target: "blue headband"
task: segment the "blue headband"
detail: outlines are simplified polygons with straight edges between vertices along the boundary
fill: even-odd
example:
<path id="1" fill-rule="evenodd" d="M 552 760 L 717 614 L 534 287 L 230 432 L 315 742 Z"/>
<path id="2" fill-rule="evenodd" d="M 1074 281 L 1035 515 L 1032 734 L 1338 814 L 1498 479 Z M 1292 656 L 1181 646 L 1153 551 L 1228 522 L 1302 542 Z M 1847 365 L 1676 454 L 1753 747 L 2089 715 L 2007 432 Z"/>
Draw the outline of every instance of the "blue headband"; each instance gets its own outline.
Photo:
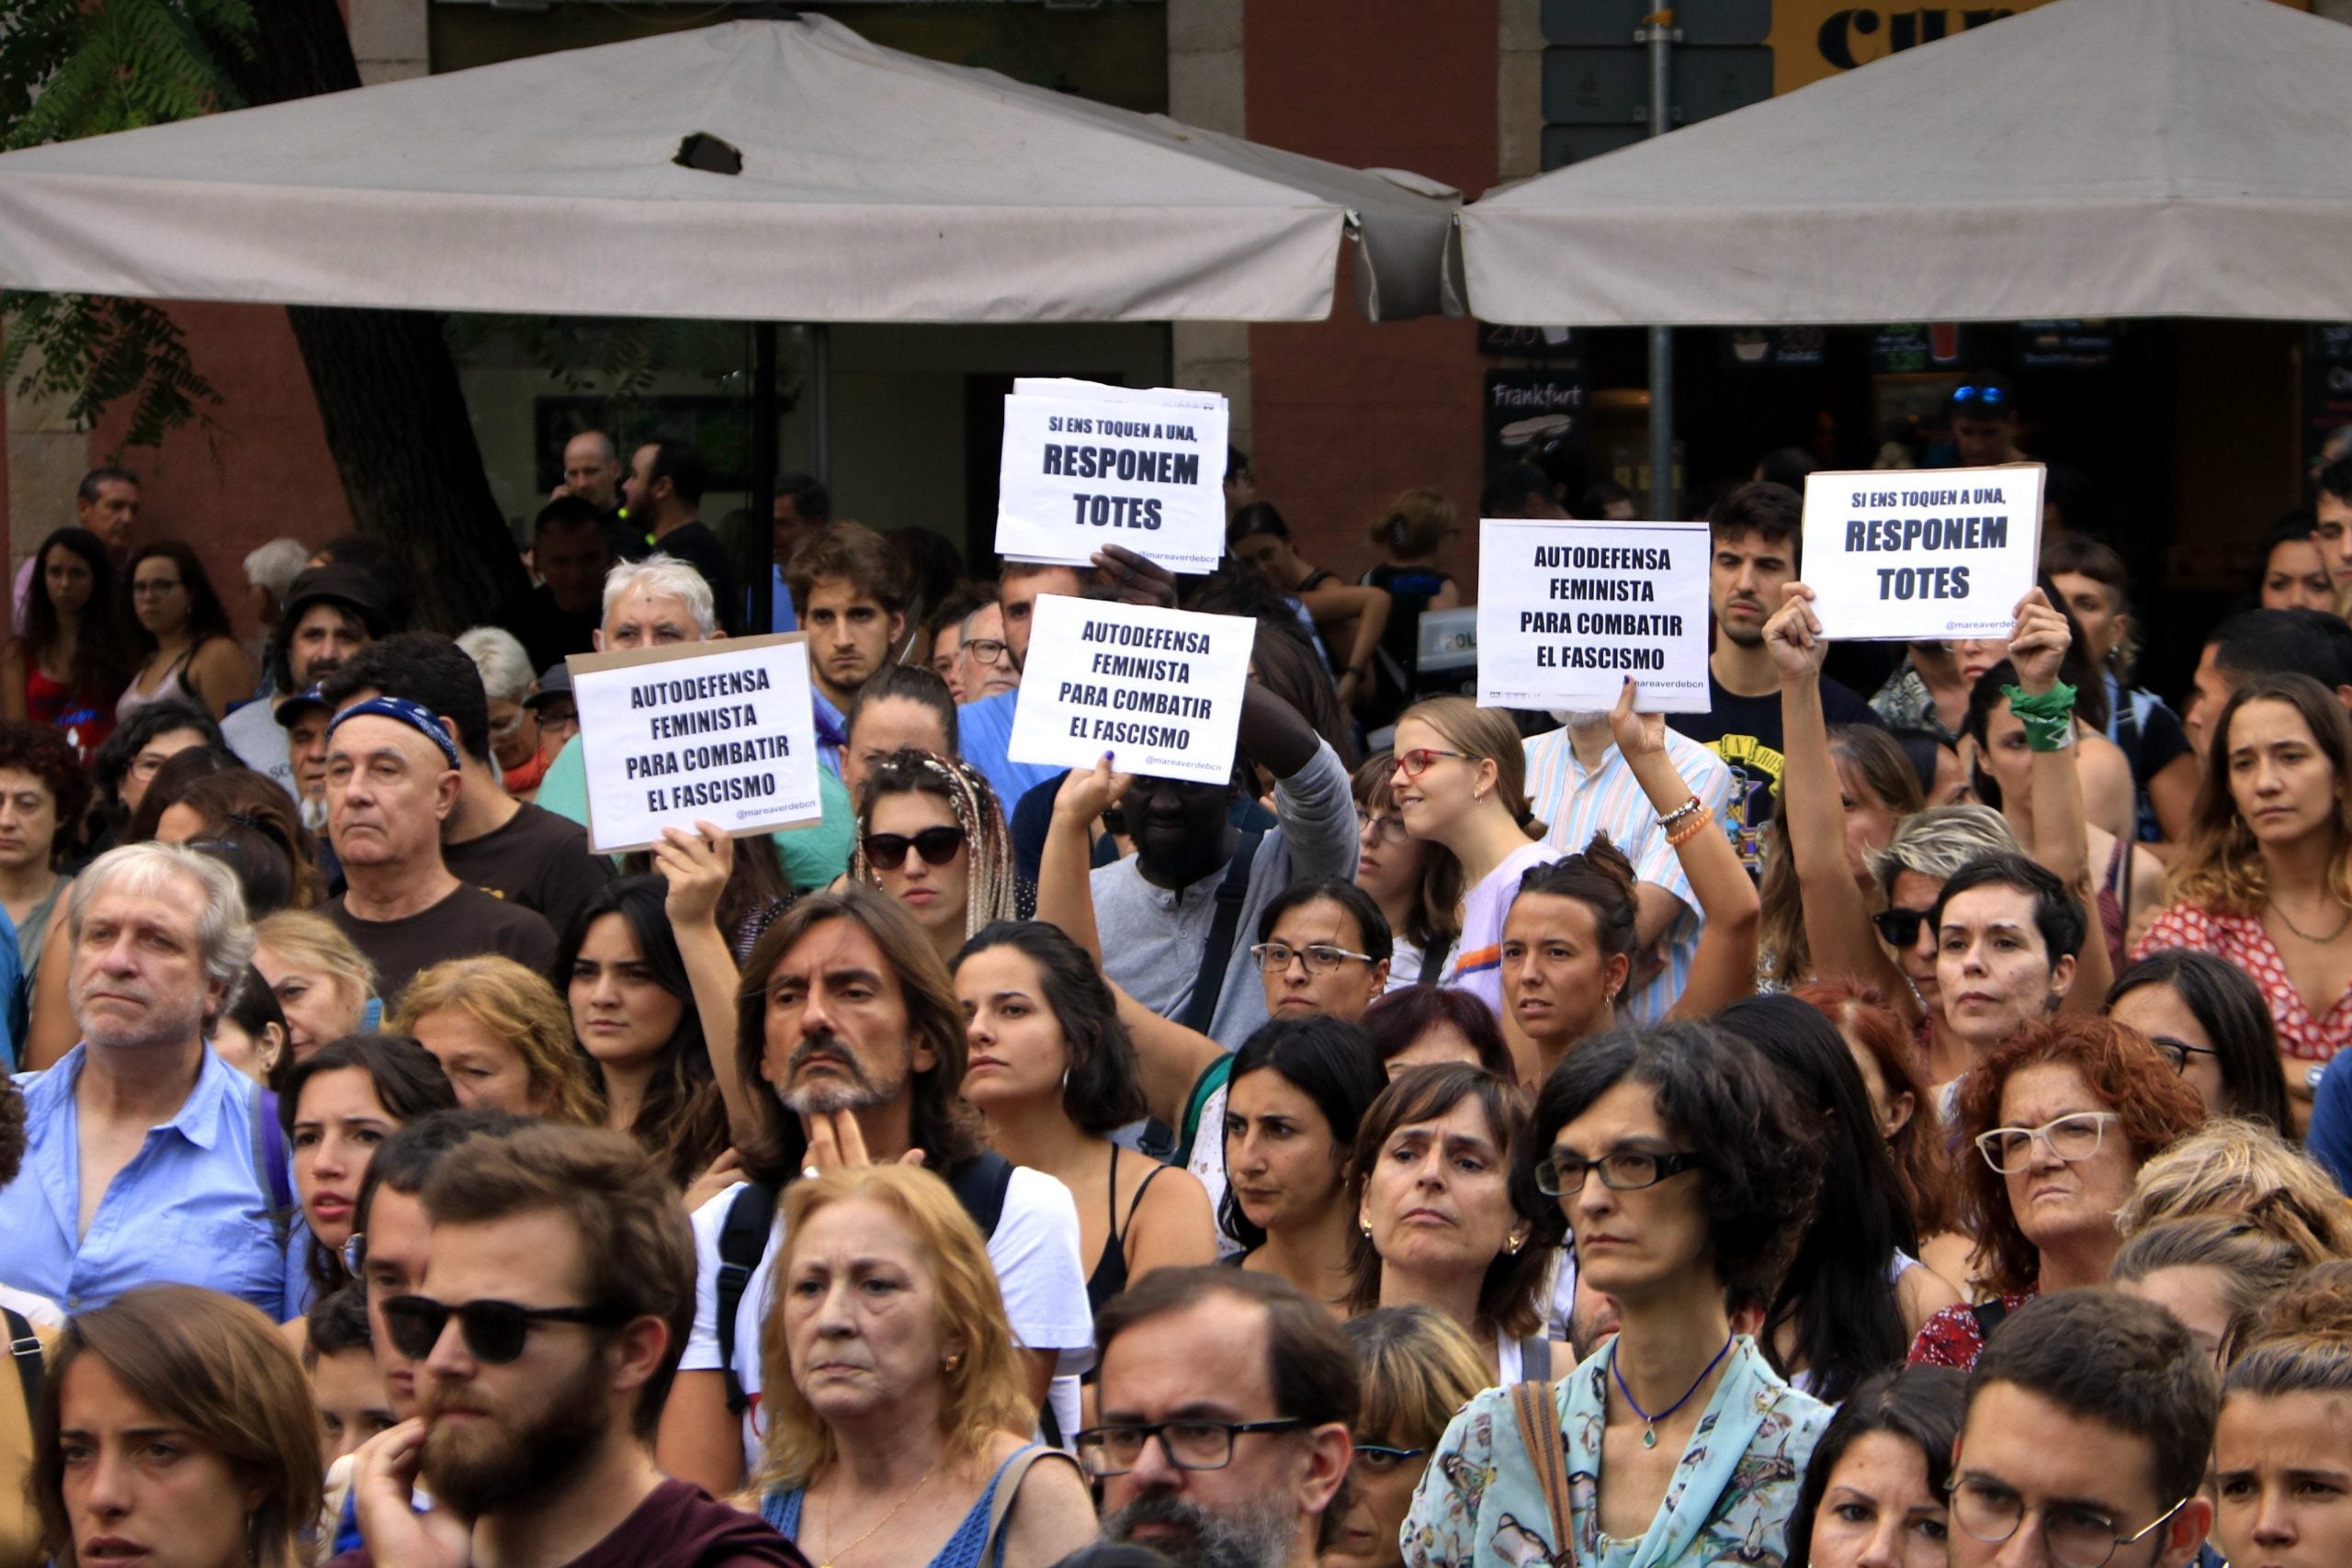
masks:
<path id="1" fill-rule="evenodd" d="M 435 715 L 422 705 L 404 698 L 379 695 L 345 707 L 334 716 L 330 727 L 330 736 L 350 718 L 366 716 L 382 716 L 408 726 L 433 740 L 443 755 L 447 766 L 454 770 L 460 766 L 457 746 Z"/>

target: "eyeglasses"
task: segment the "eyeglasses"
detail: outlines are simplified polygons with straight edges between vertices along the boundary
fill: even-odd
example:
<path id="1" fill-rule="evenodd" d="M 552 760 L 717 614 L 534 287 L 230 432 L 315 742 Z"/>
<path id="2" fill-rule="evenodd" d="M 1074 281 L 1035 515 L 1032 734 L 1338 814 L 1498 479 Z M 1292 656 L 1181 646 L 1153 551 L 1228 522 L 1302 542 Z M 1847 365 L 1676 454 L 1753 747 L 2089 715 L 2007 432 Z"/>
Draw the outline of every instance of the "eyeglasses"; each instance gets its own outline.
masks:
<path id="1" fill-rule="evenodd" d="M 1898 949 L 1916 947 L 1922 926 L 1930 918 L 1931 910 L 1895 907 L 1873 914 L 1871 919 L 1882 937 L 1890 946 Z"/>
<path id="2" fill-rule="evenodd" d="M 961 644 L 961 652 L 981 665 L 995 665 L 1002 660 L 1008 651 L 1009 644 L 998 639 L 969 639 Z"/>
<path id="3" fill-rule="evenodd" d="M 882 870 L 898 870 L 905 862 L 910 847 L 927 865 L 941 866 L 950 863 L 965 843 L 965 832 L 961 826 L 941 826 L 923 829 L 911 837 L 894 834 L 867 834 L 862 841 L 865 855 L 871 865 Z"/>
<path id="4" fill-rule="evenodd" d="M 2048 1149 L 2053 1157 L 2069 1165 L 2094 1156 L 2102 1145 L 2105 1126 L 2120 1119 L 2117 1112 L 2078 1112 L 2059 1118 L 2038 1128 L 2000 1127 L 1987 1131 L 1973 1141 L 1994 1171 L 2005 1175 L 2019 1173 L 2029 1168 L 2031 1146 L 2038 1142 Z"/>
<path id="5" fill-rule="evenodd" d="M 2151 1041 L 2172 1062 L 2177 1073 L 2185 1073 L 2190 1056 L 2195 1054 L 2218 1058 L 2220 1052 L 2214 1047 L 2193 1044 L 2172 1036 L 2154 1036 Z"/>
<path id="6" fill-rule="evenodd" d="M 484 1364 L 509 1364 L 523 1353 L 531 1328 L 549 1321 L 610 1327 L 628 1321 L 628 1314 L 614 1309 L 582 1306 L 530 1308 L 500 1300 L 483 1299 L 453 1305 L 412 1293 L 390 1298 L 381 1304 L 385 1324 L 395 1348 L 404 1357 L 420 1360 L 432 1354 L 452 1315 L 458 1317 L 469 1354 Z"/>
<path id="7" fill-rule="evenodd" d="M 1966 385 L 1955 389 L 1951 395 L 1950 401 L 1963 408 L 1973 404 L 1989 409 L 1999 409 L 2009 406 L 2012 395 L 2003 388 Z"/>
<path id="8" fill-rule="evenodd" d="M 1699 1168 L 1702 1162 L 1694 1153 L 1623 1150 L 1588 1160 L 1570 1152 L 1557 1151 L 1536 1165 L 1534 1174 L 1538 1191 L 1552 1198 L 1572 1196 L 1583 1190 L 1589 1173 L 1598 1171 L 1603 1186 L 1612 1190 L 1635 1190 L 1649 1188 L 1673 1176 Z"/>
<path id="9" fill-rule="evenodd" d="M 1297 1417 L 1240 1423 L 1191 1419 L 1148 1424 L 1117 1425 L 1081 1429 L 1075 1436 L 1080 1461 L 1091 1477 L 1102 1479 L 1130 1473 L 1141 1458 L 1148 1441 L 1157 1438 L 1169 1463 L 1178 1470 L 1201 1471 L 1222 1469 L 1230 1462 L 1236 1436 L 1292 1430 L 1306 1425 Z"/>
<path id="10" fill-rule="evenodd" d="M 134 757 L 127 771 L 128 775 L 141 782 L 151 782 L 173 753 L 161 754 L 142 752 Z"/>
<path id="11" fill-rule="evenodd" d="M 1303 961 L 1309 975 L 1323 975 L 1335 972 L 1343 961 L 1353 960 L 1369 964 L 1374 962 L 1370 955 L 1330 944 L 1317 943 L 1295 948 L 1285 943 L 1268 942 L 1252 945 L 1249 951 L 1263 971 L 1270 974 L 1286 972 L 1295 957 Z"/>
<path id="12" fill-rule="evenodd" d="M 1351 1464 L 1368 1475 L 1384 1476 L 1393 1473 L 1407 1461 L 1425 1455 L 1429 1450 L 1425 1448 L 1398 1448 L 1359 1438 L 1353 1442 Z"/>
<path id="13" fill-rule="evenodd" d="M 347 1273 L 356 1280 L 362 1272 L 366 1258 L 365 1234 L 355 1232 L 346 1238 L 339 1250 L 340 1257 Z"/>
<path id="14" fill-rule="evenodd" d="M 1469 754 L 1459 751 L 1427 748 L 1419 748 L 1398 753 L 1395 760 L 1396 768 L 1408 778 L 1419 778 L 1437 758 L 1453 758 L 1462 760 L 1477 760 Z"/>
<path id="15" fill-rule="evenodd" d="M 1376 830 L 1376 842 L 1396 844 L 1405 841 L 1408 836 L 1403 818 L 1396 814 L 1374 814 L 1359 807 L 1356 813 L 1360 838 L 1368 830 Z"/>
<path id="16" fill-rule="evenodd" d="M 2119 1547 L 2136 1544 L 2169 1523 L 2189 1499 L 2182 1498 L 2143 1529 L 2129 1536 L 2118 1535 L 2115 1521 L 2098 1511 L 2075 1505 L 2053 1503 L 2029 1508 L 2018 1495 L 1996 1483 L 1956 1478 L 1946 1483 L 1953 1521 L 1977 1540 L 1992 1545 L 2007 1541 L 2016 1533 L 2029 1512 L 2041 1515 L 2044 1543 L 2050 1555 L 2065 1568 L 2102 1568 Z"/>

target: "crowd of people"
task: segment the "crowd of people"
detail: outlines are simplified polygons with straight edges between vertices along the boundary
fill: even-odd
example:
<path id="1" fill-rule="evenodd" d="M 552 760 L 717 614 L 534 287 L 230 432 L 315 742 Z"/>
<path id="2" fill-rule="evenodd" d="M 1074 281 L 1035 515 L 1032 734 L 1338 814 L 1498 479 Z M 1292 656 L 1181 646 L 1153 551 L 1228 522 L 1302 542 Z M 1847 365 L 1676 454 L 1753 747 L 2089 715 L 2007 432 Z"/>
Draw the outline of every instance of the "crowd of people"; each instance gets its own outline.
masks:
<path id="1" fill-rule="evenodd" d="M 1379 561 L 1352 583 L 1307 560 L 1235 452 L 1226 567 L 1184 581 L 1117 547 L 1081 568 L 1007 561 L 984 582 L 931 535 L 839 521 L 813 479 L 778 487 L 773 628 L 808 639 L 823 819 L 740 838 L 707 823 L 615 860 L 594 853 L 568 656 L 715 641 L 751 620 L 691 447 L 585 432 L 527 541 L 533 587 L 489 626 L 420 630 L 407 564 L 371 537 L 273 542 L 245 562 L 263 640 L 243 647 L 195 550 L 141 536 L 137 476 L 100 468 L 22 574 L 0 698 L 0 1565 L 876 1568 L 1440 1568 L 2352 1563 L 2352 462 L 2320 470 L 2311 514 L 2273 530 L 2246 605 L 2211 629 L 2179 708 L 2132 682 L 2142 631 L 2117 552 L 2052 517 L 2037 586 L 1998 641 L 1832 646 L 1801 563 L 1803 458 L 1779 453 L 1705 501 L 1713 537 L 1711 711 L 1665 722 L 1629 679 L 1613 707 L 1545 715 L 1482 708 L 1416 667 L 1419 616 L 1459 603 L 1452 503 L 1408 490 L 1367 529 Z M 1007 753 L 1042 594 L 1239 615 L 1257 628 L 1231 774 L 1217 784 L 1021 762 Z M 1516 466 L 1492 477 L 1482 516 L 1627 516 L 1629 501 Z M 1956 458 L 2014 459 L 2014 398 L 1983 375 L 1950 408 Z"/>

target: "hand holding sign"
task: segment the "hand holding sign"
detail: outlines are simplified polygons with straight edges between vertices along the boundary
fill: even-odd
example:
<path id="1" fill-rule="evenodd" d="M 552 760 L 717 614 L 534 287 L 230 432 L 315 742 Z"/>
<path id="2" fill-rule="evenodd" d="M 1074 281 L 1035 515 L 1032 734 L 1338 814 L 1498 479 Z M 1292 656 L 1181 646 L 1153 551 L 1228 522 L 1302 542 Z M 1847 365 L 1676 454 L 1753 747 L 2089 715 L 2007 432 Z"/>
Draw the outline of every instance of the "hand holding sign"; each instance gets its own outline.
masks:
<path id="1" fill-rule="evenodd" d="M 1666 755 L 1665 725 L 1663 714 L 1635 712 L 1639 686 L 1633 677 L 1627 676 L 1610 716 L 1612 739 L 1628 765 L 1638 773 L 1638 763 L 1650 757 Z"/>
<path id="2" fill-rule="evenodd" d="M 1615 702 L 1624 675 L 1638 675 L 1659 712 L 1707 712 L 1710 703 L 1708 618 L 1709 532 L 1705 525 L 1488 520 L 1480 523 L 1481 601 L 1477 607 L 1478 702 L 1481 706 L 1600 710 Z"/>
<path id="3" fill-rule="evenodd" d="M 2039 551 L 2044 469 L 2038 464 L 2012 464 L 1991 468 L 1814 473 L 1806 479 L 1803 527 L 1805 576 L 1820 592 L 1817 614 L 1833 637 L 1855 640 L 1947 640 L 1996 636 L 2008 624 L 2005 611 L 2034 581 Z"/>
<path id="4" fill-rule="evenodd" d="M 1177 585 L 1174 574 L 1155 561 L 1118 545 L 1108 545 L 1092 555 L 1091 562 L 1103 582 L 1113 589 L 1119 603 L 1168 609 L 1177 607 Z"/>
<path id="5" fill-rule="evenodd" d="M 1093 767 L 1108 749 L 1132 772 L 1217 784 L 1230 774 L 1257 623 L 1247 618 L 1126 605 L 1047 594 L 1035 603 L 1029 657 L 1016 706 L 1008 753 L 1012 760 L 1059 767 Z"/>
<path id="6" fill-rule="evenodd" d="M 735 849 L 733 839 L 707 821 L 697 820 L 693 834 L 675 827 L 664 828 L 662 840 L 650 848 L 654 866 L 666 881 L 665 913 L 673 927 L 682 928 L 715 922 L 718 903 L 733 864 Z"/>
<path id="7" fill-rule="evenodd" d="M 1227 408 L 1221 395 L 1164 389 L 1143 391 L 1065 379 L 1023 380 L 1006 399 L 996 549 L 1007 558 L 1083 565 L 1109 534 L 1169 569 L 1192 572 L 1213 571 L 1223 554 L 1225 514 L 1222 479 L 1227 455 Z"/>
<path id="8" fill-rule="evenodd" d="M 1134 782 L 1134 775 L 1113 772 L 1113 753 L 1106 752 L 1091 769 L 1072 769 L 1057 790 L 1054 803 L 1055 814 L 1066 820 L 1073 819 L 1091 824 L 1121 803 Z"/>

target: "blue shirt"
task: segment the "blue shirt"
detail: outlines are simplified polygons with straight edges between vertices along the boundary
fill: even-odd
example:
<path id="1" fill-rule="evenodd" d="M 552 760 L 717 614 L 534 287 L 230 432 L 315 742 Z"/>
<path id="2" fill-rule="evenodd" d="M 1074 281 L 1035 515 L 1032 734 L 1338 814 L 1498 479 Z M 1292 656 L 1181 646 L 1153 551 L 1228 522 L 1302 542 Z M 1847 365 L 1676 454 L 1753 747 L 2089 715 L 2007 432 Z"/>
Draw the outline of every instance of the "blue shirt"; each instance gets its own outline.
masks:
<path id="1" fill-rule="evenodd" d="M 835 705 L 811 681 L 810 692 L 818 755 L 821 765 L 839 778 L 842 774 L 842 759 L 847 738 L 847 724 L 845 712 Z"/>
<path id="2" fill-rule="evenodd" d="M 172 1120 L 150 1130 L 140 1149 L 115 1177 L 97 1207 L 87 1235 L 77 1236 L 80 1209 L 78 1111 L 74 1091 L 89 1047 L 79 1043 L 51 1070 L 23 1077 L 28 1145 L 21 1172 L 0 1194 L 0 1280 L 58 1302 L 69 1312 L 100 1307 L 132 1287 L 166 1281 L 199 1285 L 244 1300 L 275 1318 L 285 1299 L 286 1258 L 271 1222 L 253 1138 L 254 1100 L 261 1089 L 207 1046 L 197 1083 Z"/>
<path id="3" fill-rule="evenodd" d="M 1025 793 L 1045 780 L 1065 778 L 1068 769 L 1011 761 L 1007 754 L 1019 694 L 1017 688 L 962 705 L 957 711 L 960 757 L 987 777 L 1008 818 Z"/>
<path id="4" fill-rule="evenodd" d="M 2332 1059 L 2317 1088 L 2313 1111 L 2304 1145 L 2305 1152 L 2328 1168 L 2340 1186 L 2352 1179 L 2352 1052 L 2342 1052 Z M 2301 1072 L 2308 1068 L 2298 1062 L 2291 1070 Z"/>

